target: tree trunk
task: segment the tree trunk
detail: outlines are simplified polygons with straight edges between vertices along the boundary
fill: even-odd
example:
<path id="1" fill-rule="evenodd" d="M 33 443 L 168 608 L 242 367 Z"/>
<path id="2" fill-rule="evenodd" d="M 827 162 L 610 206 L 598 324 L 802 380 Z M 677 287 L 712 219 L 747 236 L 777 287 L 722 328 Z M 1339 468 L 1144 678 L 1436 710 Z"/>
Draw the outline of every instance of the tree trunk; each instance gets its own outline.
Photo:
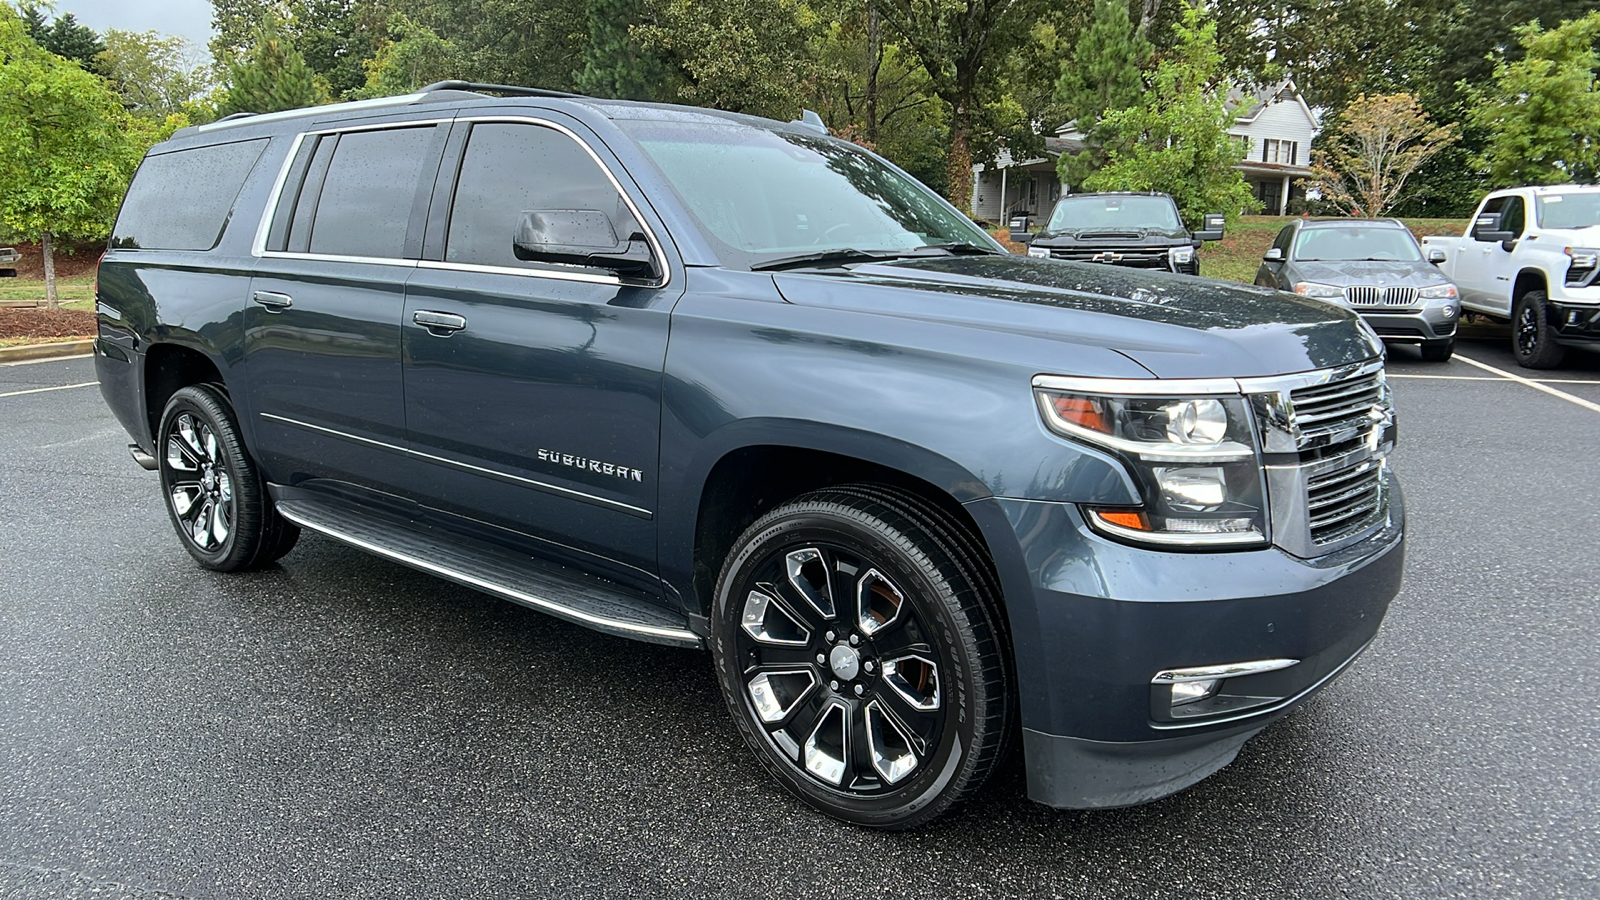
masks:
<path id="1" fill-rule="evenodd" d="M 951 144 L 947 159 L 948 197 L 952 205 L 964 213 L 970 214 L 972 183 L 972 158 L 970 146 L 970 126 L 966 109 L 957 106 L 952 117 L 950 140 Z"/>
<path id="2" fill-rule="evenodd" d="M 869 62 L 865 92 L 866 139 L 876 150 L 878 139 L 878 117 L 877 112 L 878 90 L 878 77 L 881 66 L 882 51 L 879 30 L 880 25 L 878 11 L 875 6 L 868 6 L 868 40 Z"/>
<path id="3" fill-rule="evenodd" d="M 46 304 L 48 308 L 53 310 L 59 308 L 59 299 L 57 291 L 51 239 L 51 233 L 47 230 L 41 233 L 41 247 L 45 282 Z"/>

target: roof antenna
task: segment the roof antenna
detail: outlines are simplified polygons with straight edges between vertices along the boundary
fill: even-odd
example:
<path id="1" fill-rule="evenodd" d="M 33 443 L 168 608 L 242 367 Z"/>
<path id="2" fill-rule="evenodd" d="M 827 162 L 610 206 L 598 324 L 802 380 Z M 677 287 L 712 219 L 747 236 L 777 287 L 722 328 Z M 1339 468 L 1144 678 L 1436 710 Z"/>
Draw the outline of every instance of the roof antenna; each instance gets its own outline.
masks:
<path id="1" fill-rule="evenodd" d="M 791 124 L 807 128 L 825 136 L 829 133 L 827 127 L 818 113 L 809 109 L 804 109 L 800 119 L 792 121 Z"/>

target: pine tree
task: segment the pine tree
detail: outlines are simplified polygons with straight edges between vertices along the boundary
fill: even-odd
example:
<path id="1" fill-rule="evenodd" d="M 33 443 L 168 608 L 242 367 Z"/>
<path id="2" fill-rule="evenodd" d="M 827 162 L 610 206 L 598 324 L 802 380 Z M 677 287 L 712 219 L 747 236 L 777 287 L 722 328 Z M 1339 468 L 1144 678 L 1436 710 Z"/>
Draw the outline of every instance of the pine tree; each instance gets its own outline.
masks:
<path id="1" fill-rule="evenodd" d="M 1056 88 L 1056 98 L 1084 138 L 1084 151 L 1074 156 L 1063 156 L 1059 166 L 1064 184 L 1077 185 L 1107 162 L 1106 135 L 1099 124 L 1107 112 L 1137 106 L 1144 93 L 1143 67 L 1150 58 L 1152 47 L 1133 24 L 1127 0 L 1097 0 L 1091 22 L 1081 33 L 1072 58 L 1063 62 Z"/>
<path id="2" fill-rule="evenodd" d="M 218 107 L 218 116 L 224 116 L 240 112 L 265 113 L 318 105 L 328 102 L 328 93 L 300 54 L 273 22 L 267 22 L 257 33 L 254 45 L 229 65 L 225 97 Z"/>
<path id="3" fill-rule="evenodd" d="M 674 98 L 676 85 L 671 68 L 657 51 L 643 49 L 630 33 L 630 27 L 641 23 L 644 5 L 642 0 L 587 0 L 585 7 L 589 39 L 583 53 L 583 69 L 574 74 L 579 91 L 599 96 L 634 100 L 666 100 Z"/>

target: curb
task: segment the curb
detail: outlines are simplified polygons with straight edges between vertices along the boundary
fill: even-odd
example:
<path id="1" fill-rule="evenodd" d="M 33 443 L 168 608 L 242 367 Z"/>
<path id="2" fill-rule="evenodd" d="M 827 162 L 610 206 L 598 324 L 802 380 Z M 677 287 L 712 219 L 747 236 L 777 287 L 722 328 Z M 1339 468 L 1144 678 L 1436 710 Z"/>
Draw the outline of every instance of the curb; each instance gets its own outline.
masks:
<path id="1" fill-rule="evenodd" d="M 5 348 L 0 348 L 0 364 L 27 361 L 43 360 L 92 354 L 96 340 L 92 339 L 36 344 Z"/>

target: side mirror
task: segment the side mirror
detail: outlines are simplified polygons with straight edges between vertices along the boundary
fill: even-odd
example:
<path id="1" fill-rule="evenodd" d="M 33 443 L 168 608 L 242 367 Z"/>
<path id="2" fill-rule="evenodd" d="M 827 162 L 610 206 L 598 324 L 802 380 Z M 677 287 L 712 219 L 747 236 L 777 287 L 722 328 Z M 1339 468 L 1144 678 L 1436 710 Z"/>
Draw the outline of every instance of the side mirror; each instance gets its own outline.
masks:
<path id="1" fill-rule="evenodd" d="M 1203 241 L 1214 241 L 1221 240 L 1224 234 L 1225 216 L 1219 213 L 1204 214 L 1202 228 L 1194 233 L 1194 238 Z"/>
<path id="2" fill-rule="evenodd" d="M 1481 242 L 1505 242 L 1514 240 L 1517 236 L 1501 228 L 1502 217 L 1500 213 L 1483 213 L 1478 216 L 1471 229 L 1471 234 L 1474 239 Z"/>
<path id="3" fill-rule="evenodd" d="M 1279 262 L 1283 261 L 1284 256 L 1281 248 L 1273 247 L 1266 251 L 1262 258 L 1264 262 Z"/>
<path id="4" fill-rule="evenodd" d="M 609 216 L 598 210 L 533 210 L 522 212 L 513 237 L 514 254 L 518 260 L 577 265 L 608 269 L 628 277 L 650 277 L 658 273 L 648 245 L 643 239 L 619 239 Z"/>
<path id="5" fill-rule="evenodd" d="M 1036 236 L 1030 232 L 1013 230 L 1009 234 L 1009 240 L 1016 243 L 1020 243 L 1026 245 L 1031 243 Z"/>
<path id="6" fill-rule="evenodd" d="M 1444 250 L 1436 248 L 1430 248 L 1427 253 L 1427 258 L 1428 262 L 1437 265 L 1444 262 L 1447 258 Z"/>

